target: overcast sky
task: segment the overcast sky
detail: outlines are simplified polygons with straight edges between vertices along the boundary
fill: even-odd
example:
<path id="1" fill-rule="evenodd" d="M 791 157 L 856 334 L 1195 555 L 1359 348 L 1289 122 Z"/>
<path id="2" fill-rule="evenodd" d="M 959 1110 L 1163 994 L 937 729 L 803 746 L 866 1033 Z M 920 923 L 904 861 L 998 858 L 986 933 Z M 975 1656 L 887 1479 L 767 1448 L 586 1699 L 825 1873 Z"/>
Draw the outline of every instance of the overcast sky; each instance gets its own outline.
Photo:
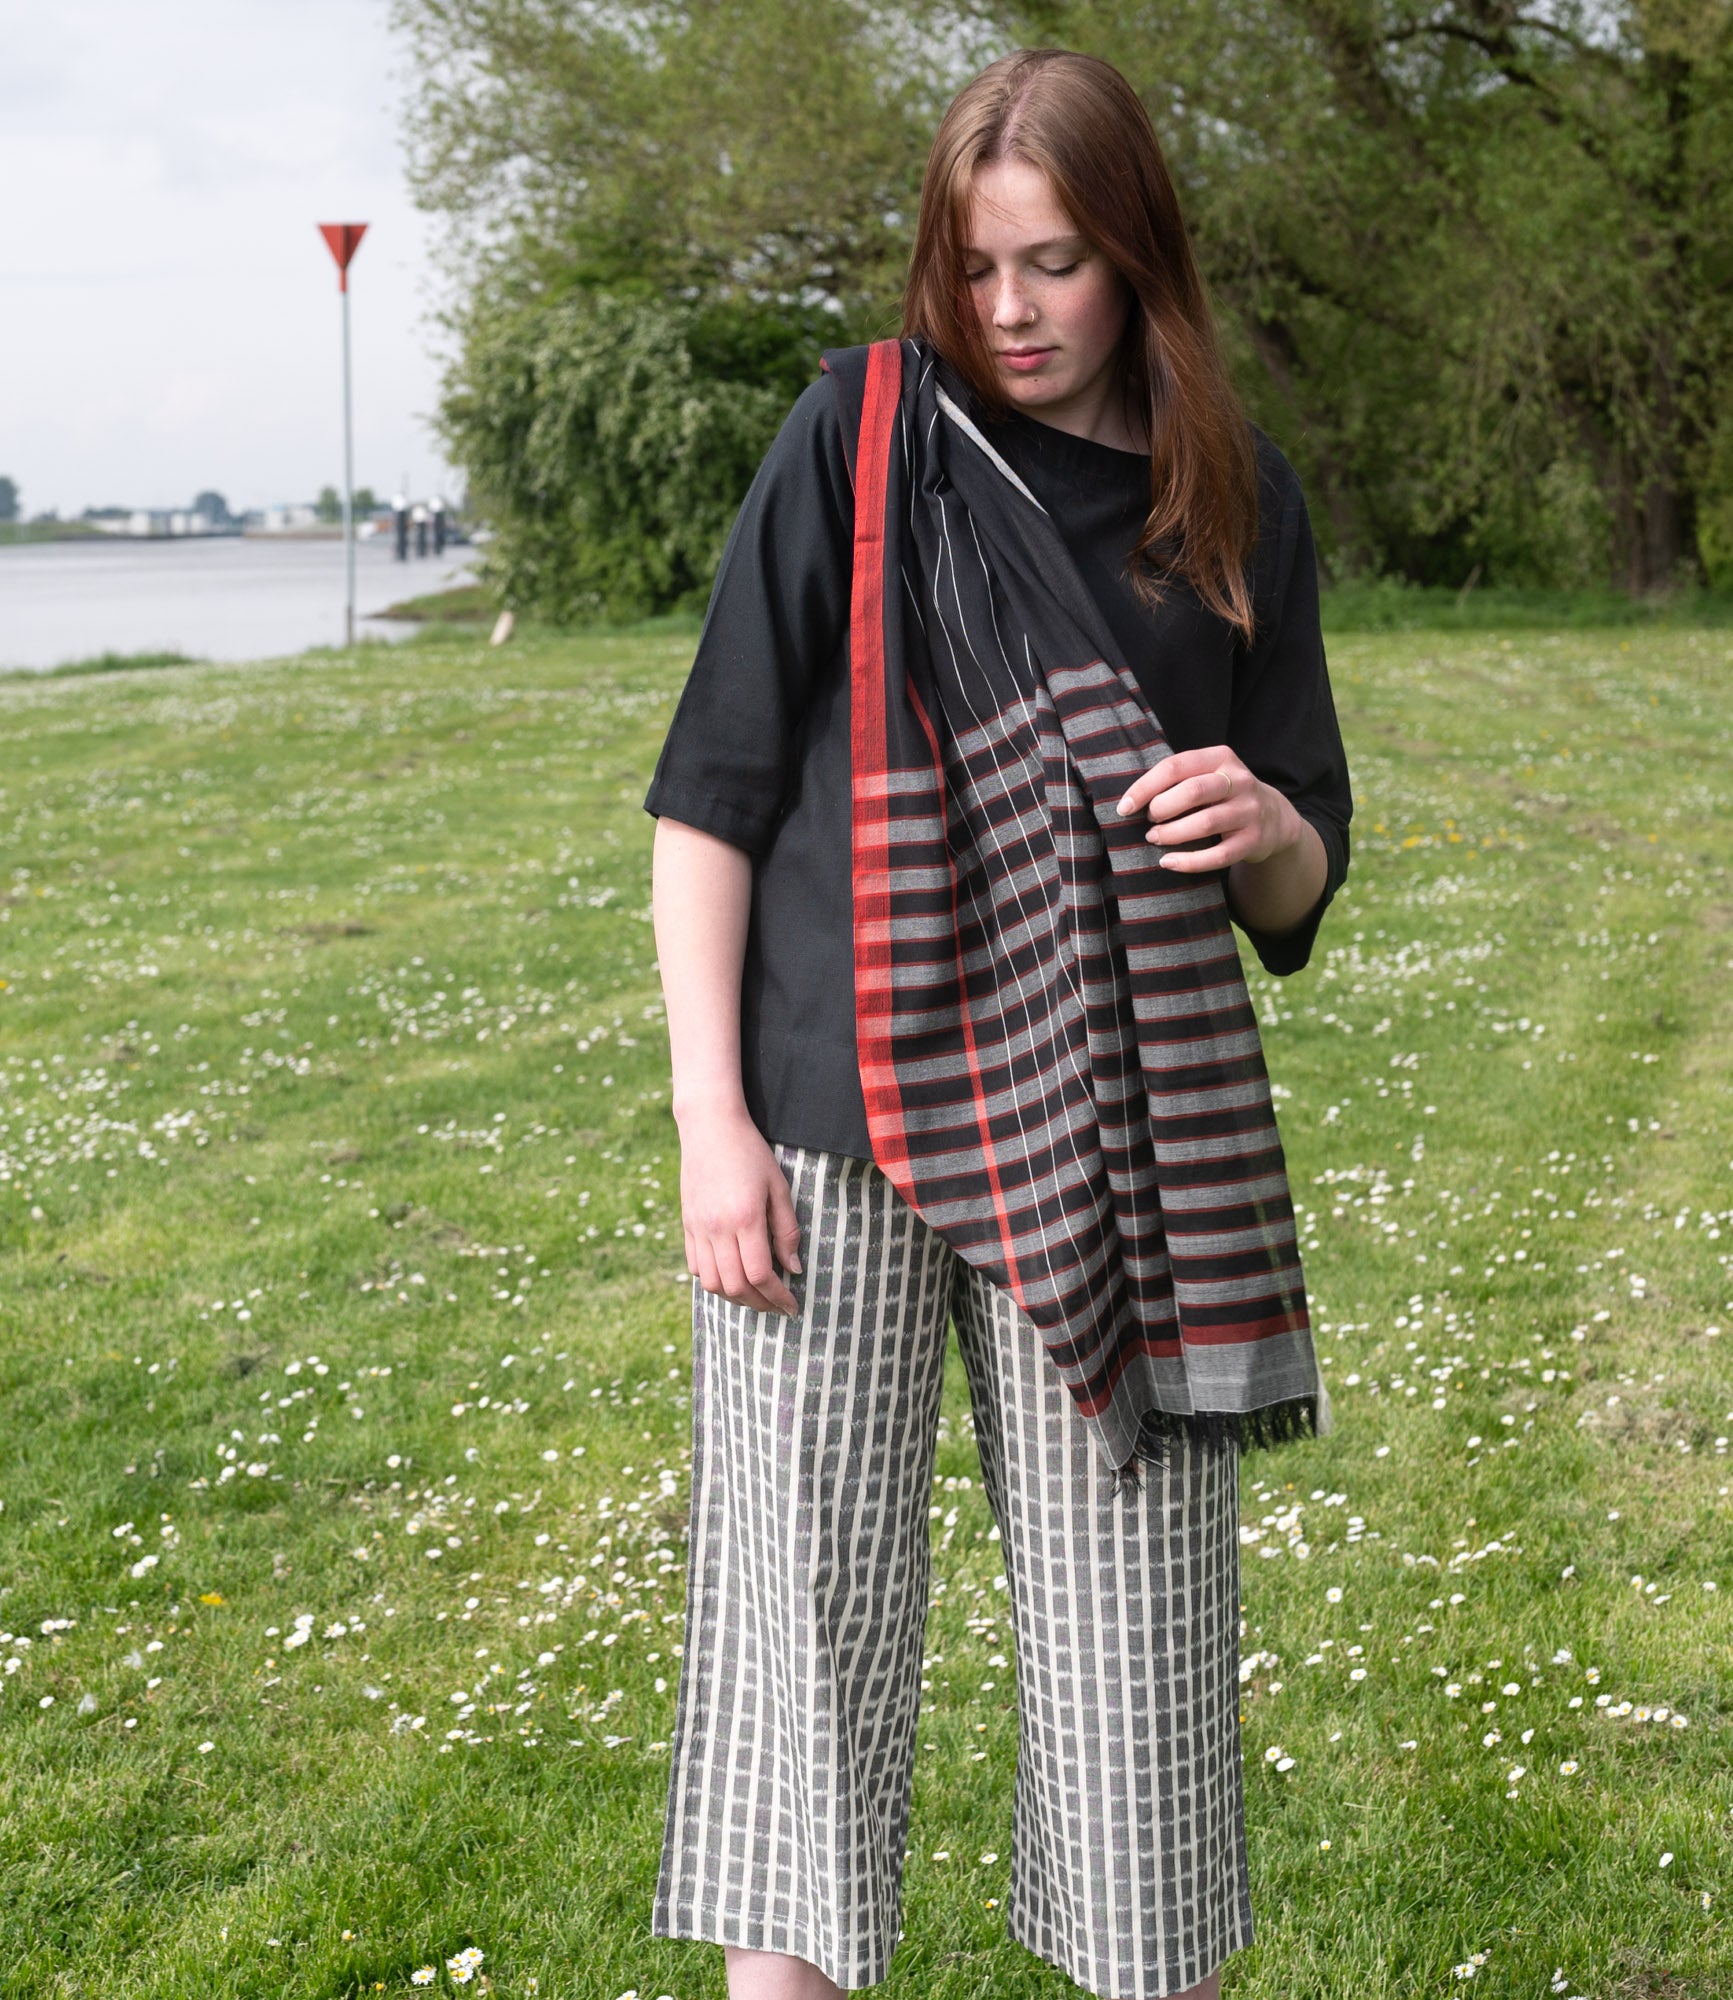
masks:
<path id="1" fill-rule="evenodd" d="M 404 185 L 398 111 L 406 83 L 381 0 L 0 0 L 0 472 L 17 480 L 24 511 L 75 514 L 88 505 L 181 506 L 213 486 L 236 508 L 305 499 L 342 477 L 340 330 L 335 268 L 314 225 L 327 220 L 371 224 L 351 271 L 357 481 L 388 493 L 404 475 L 424 495 L 445 480 L 428 420 L 437 394 L 436 281 L 426 248 L 437 225 L 413 209 Z"/>

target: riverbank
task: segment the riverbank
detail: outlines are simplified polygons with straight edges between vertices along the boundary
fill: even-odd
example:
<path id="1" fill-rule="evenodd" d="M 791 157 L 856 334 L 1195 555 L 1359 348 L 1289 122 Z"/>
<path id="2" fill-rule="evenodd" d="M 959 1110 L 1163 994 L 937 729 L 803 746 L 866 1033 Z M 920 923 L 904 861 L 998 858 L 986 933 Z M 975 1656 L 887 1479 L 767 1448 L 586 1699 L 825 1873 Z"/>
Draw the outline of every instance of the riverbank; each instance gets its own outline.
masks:
<path id="1" fill-rule="evenodd" d="M 380 615 L 393 620 L 421 624 L 490 624 L 497 618 L 499 607 L 486 587 L 478 583 L 469 583 L 434 592 L 410 597 L 388 605 Z"/>
<path id="2" fill-rule="evenodd" d="M 91 524 L 76 521 L 58 522 L 34 522 L 0 522 L 0 547 L 41 546 L 46 544 L 66 542 L 85 542 L 110 539 Z"/>

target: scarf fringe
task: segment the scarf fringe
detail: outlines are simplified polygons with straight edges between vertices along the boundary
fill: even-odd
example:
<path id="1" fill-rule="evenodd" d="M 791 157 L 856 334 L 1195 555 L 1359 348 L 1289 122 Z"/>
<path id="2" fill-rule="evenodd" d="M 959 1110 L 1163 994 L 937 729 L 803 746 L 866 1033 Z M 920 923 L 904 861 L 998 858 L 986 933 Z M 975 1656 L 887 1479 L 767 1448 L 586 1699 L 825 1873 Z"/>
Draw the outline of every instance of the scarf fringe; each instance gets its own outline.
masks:
<path id="1" fill-rule="evenodd" d="M 1273 1448 L 1319 1435 L 1317 1396 L 1309 1394 L 1244 1412 L 1208 1411 L 1180 1414 L 1154 1409 L 1146 1411 L 1141 1419 L 1133 1456 L 1111 1473 L 1117 1490 L 1127 1494 L 1142 1490 L 1140 1461 L 1163 1466 L 1173 1440 L 1186 1437 L 1215 1448 L 1233 1447 L 1241 1451 Z"/>

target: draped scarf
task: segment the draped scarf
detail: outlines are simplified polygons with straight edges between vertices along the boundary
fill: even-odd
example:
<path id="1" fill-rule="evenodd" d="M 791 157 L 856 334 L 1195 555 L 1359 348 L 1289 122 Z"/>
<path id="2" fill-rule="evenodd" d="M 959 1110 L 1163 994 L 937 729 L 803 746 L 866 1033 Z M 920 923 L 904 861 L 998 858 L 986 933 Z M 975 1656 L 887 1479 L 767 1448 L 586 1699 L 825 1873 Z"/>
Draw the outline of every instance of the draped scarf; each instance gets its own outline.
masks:
<path id="1" fill-rule="evenodd" d="M 1330 1429 L 1329 1407 L 1312 1342 L 1290 1193 L 1256 1021 L 1232 933 L 1222 876 L 1164 870 L 1143 814 L 1120 816 L 1118 798 L 1171 749 L 1052 519 L 971 418 L 964 384 L 923 342 L 889 340 L 827 353 L 856 491 L 850 648 L 852 889 L 857 1047 L 873 1159 L 914 1209 L 963 1258 L 1023 1308 L 1116 1477 L 1130 1486 L 1180 1432 L 1249 1448 Z"/>

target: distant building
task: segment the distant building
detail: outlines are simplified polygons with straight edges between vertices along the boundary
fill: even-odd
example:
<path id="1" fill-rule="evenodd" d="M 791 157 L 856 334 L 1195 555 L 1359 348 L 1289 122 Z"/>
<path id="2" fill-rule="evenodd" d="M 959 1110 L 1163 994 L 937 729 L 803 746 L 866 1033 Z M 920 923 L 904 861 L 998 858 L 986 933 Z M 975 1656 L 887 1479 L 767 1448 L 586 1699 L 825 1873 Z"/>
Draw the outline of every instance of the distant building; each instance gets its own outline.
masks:
<path id="1" fill-rule="evenodd" d="M 137 539 L 160 539 L 207 536 L 234 532 L 233 524 L 220 522 L 201 512 L 177 509 L 130 509 L 108 507 L 100 509 L 86 509 L 82 518 L 86 524 L 104 534 Z"/>
<path id="2" fill-rule="evenodd" d="M 272 506 L 262 509 L 261 531 L 267 533 L 280 533 L 298 530 L 318 525 L 318 514 L 315 506 L 298 503 Z"/>

